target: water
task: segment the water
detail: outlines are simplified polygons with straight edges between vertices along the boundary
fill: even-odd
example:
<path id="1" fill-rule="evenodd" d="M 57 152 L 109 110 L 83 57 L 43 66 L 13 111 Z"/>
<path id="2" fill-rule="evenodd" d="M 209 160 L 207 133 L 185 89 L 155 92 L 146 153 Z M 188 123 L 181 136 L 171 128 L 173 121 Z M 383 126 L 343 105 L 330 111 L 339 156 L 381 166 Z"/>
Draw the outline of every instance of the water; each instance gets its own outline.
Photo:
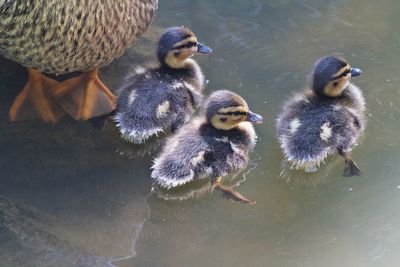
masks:
<path id="1" fill-rule="evenodd" d="M 160 2 L 158 15 L 149 33 L 126 54 L 101 71 L 102 79 L 112 88 L 116 88 L 131 64 L 151 59 L 155 40 L 162 29 L 173 25 L 186 25 L 194 31 L 200 40 L 214 49 L 212 57 L 197 57 L 208 79 L 207 92 L 220 88 L 228 88 L 243 95 L 253 110 L 265 116 L 265 124 L 256 127 L 259 139 L 248 170 L 237 174 L 230 183 L 240 183 L 238 191 L 258 202 L 255 206 L 242 205 L 225 200 L 216 192 L 211 195 L 207 181 L 194 184 L 182 190 L 151 193 L 150 170 L 152 155 L 147 155 L 141 160 L 118 141 L 111 128 L 101 132 L 88 123 L 81 123 L 65 118 L 55 125 L 47 125 L 37 122 L 9 123 L 7 116 L 11 103 L 26 79 L 25 69 L 5 59 L 0 59 L 0 171 L 0 266 L 135 266 L 146 267 L 215 266 L 326 267 L 349 266 L 398 266 L 400 261 L 398 250 L 400 243 L 400 109 L 399 73 L 400 57 L 399 2 L 394 0 L 372 1 L 338 0 L 334 1 L 308 0 L 233 1 L 221 0 L 169 0 Z M 337 52 L 342 53 L 352 65 L 362 68 L 365 74 L 353 81 L 363 89 L 368 105 L 368 124 L 365 136 L 352 155 L 363 171 L 362 177 L 342 178 L 343 162 L 340 158 L 330 160 L 318 174 L 307 177 L 294 175 L 284 179 L 280 177 L 282 156 L 275 136 L 274 121 L 281 104 L 293 90 L 299 90 L 306 86 L 306 77 L 314 61 L 321 56 Z"/>

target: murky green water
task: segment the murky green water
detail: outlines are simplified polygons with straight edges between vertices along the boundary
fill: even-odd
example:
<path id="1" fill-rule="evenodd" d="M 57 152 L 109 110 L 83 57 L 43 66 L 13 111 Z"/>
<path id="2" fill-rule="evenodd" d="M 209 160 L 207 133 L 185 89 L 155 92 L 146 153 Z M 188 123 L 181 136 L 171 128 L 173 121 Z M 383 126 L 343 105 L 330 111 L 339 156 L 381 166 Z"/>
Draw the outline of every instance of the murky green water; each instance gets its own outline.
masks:
<path id="1" fill-rule="evenodd" d="M 223 267 L 241 266 L 298 267 L 340 267 L 398 266 L 400 262 L 400 109 L 400 37 L 399 20 L 400 2 L 393 0 L 374 1 L 270 0 L 206 0 L 161 0 L 157 19 L 142 41 L 121 58 L 102 70 L 103 81 L 115 89 L 131 64 L 140 63 L 151 57 L 160 29 L 174 25 L 187 25 L 198 35 L 199 39 L 214 49 L 213 56 L 198 58 L 209 81 L 207 91 L 222 88 L 234 90 L 246 98 L 253 110 L 265 115 L 266 123 L 257 127 L 259 141 L 248 170 L 235 176 L 232 183 L 240 183 L 239 191 L 258 202 L 255 206 L 242 205 L 225 200 L 216 192 L 210 196 L 207 182 L 192 185 L 182 190 L 151 195 L 150 169 L 152 154 L 141 159 L 135 158 L 135 152 L 124 158 L 119 153 L 129 154 L 129 149 L 118 143 L 111 128 L 101 132 L 88 123 L 81 123 L 65 118 L 53 126 L 35 122 L 9 123 L 7 116 L 11 103 L 26 79 L 25 69 L 5 59 L 0 60 L 0 266 L 60 266 Z M 368 106 L 368 125 L 364 139 L 353 155 L 364 173 L 361 177 L 342 178 L 343 163 L 342 159 L 333 159 L 315 176 L 280 178 L 282 156 L 275 137 L 274 120 L 282 102 L 290 92 L 304 88 L 311 64 L 319 57 L 334 52 L 342 52 L 350 63 L 363 69 L 364 75 L 353 81 L 364 90 Z"/>

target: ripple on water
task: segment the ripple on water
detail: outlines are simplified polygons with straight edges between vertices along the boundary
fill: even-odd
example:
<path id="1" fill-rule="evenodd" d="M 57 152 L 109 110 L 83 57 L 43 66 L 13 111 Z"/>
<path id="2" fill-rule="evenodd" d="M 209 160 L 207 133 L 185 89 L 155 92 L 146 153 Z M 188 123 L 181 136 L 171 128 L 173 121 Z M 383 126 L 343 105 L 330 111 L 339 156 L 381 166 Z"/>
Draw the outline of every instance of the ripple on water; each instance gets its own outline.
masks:
<path id="1" fill-rule="evenodd" d="M 53 233 L 52 224 L 56 222 L 55 219 L 23 203 L 0 196 L 0 233 L 6 237 L 4 240 L 0 239 L 0 257 L 2 266 L 80 266 L 85 267 L 110 266 L 106 258 L 97 256 L 77 247 Z"/>
<path id="2" fill-rule="evenodd" d="M 334 157 L 330 157 L 320 166 L 316 172 L 308 173 L 302 170 L 297 170 L 293 169 L 289 163 L 284 159 L 281 164 L 282 168 L 281 173 L 281 179 L 288 183 L 292 183 L 297 184 L 301 186 L 308 186 L 312 187 L 327 183 L 329 177 L 332 177 L 332 174 L 336 172 L 342 171 L 344 167 L 344 161 L 341 157 L 338 156 Z"/>
<path id="3" fill-rule="evenodd" d="M 392 132 L 397 134 L 400 129 L 400 122 L 398 118 L 400 117 L 400 93 L 399 89 L 400 83 L 399 81 L 393 81 L 388 78 L 385 84 L 373 84 L 366 88 L 367 102 L 367 106 L 368 110 L 367 114 L 369 118 L 368 119 L 370 124 L 389 134 Z"/>

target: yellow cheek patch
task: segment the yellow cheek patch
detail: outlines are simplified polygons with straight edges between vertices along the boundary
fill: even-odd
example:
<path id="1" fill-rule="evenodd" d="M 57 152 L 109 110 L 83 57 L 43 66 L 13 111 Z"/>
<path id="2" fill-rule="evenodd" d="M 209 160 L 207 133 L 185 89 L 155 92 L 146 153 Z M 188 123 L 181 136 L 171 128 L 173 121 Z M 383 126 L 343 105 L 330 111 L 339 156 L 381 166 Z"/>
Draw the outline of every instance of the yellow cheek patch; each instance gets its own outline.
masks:
<path id="1" fill-rule="evenodd" d="M 197 50 L 196 46 L 190 47 L 191 48 L 183 47 L 187 44 L 196 42 L 197 44 L 197 40 L 195 36 L 191 36 L 175 44 L 173 49 L 169 51 L 165 59 L 165 61 L 170 67 L 175 68 L 181 68 L 185 65 L 184 61 L 191 57 L 195 54 Z"/>
<path id="2" fill-rule="evenodd" d="M 184 67 L 185 63 L 185 60 L 193 55 L 195 53 L 187 49 L 182 49 L 178 50 L 173 50 L 169 51 L 165 59 L 166 64 L 171 67 L 174 68 L 180 68 Z M 175 52 L 179 52 L 179 54 L 175 56 Z"/>
<path id="3" fill-rule="evenodd" d="M 214 115 L 211 120 L 211 123 L 216 129 L 229 130 L 235 127 L 240 121 L 235 121 L 230 118 L 231 116 L 220 115 L 218 114 L 216 115 Z"/>
<path id="4" fill-rule="evenodd" d="M 187 49 L 189 48 L 183 48 L 185 49 L 180 49 L 179 52 L 180 52 L 178 56 L 177 55 L 178 60 L 179 60 L 183 61 L 192 56 L 195 54 L 196 50 L 193 48 Z"/>
<path id="5" fill-rule="evenodd" d="M 178 68 L 182 67 L 182 62 L 179 60 L 177 58 L 174 54 L 174 51 L 169 51 L 165 59 L 166 64 L 171 67 L 174 68 Z"/>
<path id="6" fill-rule="evenodd" d="M 348 76 L 346 76 L 329 82 L 325 88 L 324 89 L 324 93 L 328 96 L 333 97 L 337 97 L 341 95 L 343 91 L 346 87 L 349 80 Z"/>

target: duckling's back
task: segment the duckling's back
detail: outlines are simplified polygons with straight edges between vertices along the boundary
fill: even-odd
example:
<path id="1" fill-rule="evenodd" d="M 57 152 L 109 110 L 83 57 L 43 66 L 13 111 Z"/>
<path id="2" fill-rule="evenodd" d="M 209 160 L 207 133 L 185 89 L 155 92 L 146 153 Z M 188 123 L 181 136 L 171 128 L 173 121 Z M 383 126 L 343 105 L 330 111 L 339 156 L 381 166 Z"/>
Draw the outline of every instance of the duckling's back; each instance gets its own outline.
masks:
<path id="1" fill-rule="evenodd" d="M 125 84 L 120 90 L 117 100 L 117 112 L 115 119 L 123 137 L 126 139 L 135 143 L 143 143 L 151 136 L 170 129 L 175 130 L 191 118 L 202 99 L 201 88 L 195 88 L 193 84 L 189 81 L 163 73 L 158 67 L 151 69 L 137 68 L 132 76 L 128 78 Z"/>
<path id="2" fill-rule="evenodd" d="M 341 98 L 321 98 L 308 91 L 302 94 L 297 94 L 290 99 L 286 104 L 283 111 L 279 116 L 277 122 L 277 130 L 280 143 L 286 158 L 295 168 L 303 168 L 307 171 L 315 171 L 319 164 L 326 159 L 327 156 L 339 150 L 344 151 L 350 151 L 356 143 L 363 131 L 365 126 L 365 122 L 364 113 L 365 109 L 364 102 L 361 92 L 356 86 L 350 84 Z"/>

